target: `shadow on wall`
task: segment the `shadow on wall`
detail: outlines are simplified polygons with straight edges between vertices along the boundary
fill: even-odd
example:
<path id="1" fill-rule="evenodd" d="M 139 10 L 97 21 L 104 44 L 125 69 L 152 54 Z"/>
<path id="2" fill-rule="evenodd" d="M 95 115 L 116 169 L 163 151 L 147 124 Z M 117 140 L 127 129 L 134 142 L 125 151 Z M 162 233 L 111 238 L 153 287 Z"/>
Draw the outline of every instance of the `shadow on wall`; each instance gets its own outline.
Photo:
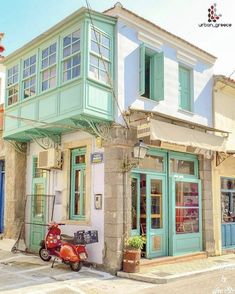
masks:
<path id="1" fill-rule="evenodd" d="M 197 96 L 196 99 L 194 97 L 194 112 L 198 114 L 203 117 L 205 117 L 208 121 L 208 125 L 211 126 L 212 126 L 212 93 L 213 81 L 213 77 L 211 77 L 200 92 Z"/>

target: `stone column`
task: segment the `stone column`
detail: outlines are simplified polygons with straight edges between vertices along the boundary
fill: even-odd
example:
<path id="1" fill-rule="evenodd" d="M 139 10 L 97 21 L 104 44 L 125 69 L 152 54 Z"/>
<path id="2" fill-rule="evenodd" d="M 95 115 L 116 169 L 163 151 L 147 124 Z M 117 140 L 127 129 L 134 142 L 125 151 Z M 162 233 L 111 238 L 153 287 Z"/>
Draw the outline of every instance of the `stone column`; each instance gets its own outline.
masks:
<path id="1" fill-rule="evenodd" d="M 122 261 L 123 243 L 125 236 L 128 236 L 130 232 L 131 220 L 131 198 L 130 175 L 130 171 L 124 172 L 122 166 L 125 155 L 131 159 L 132 155 L 131 153 L 134 142 L 130 137 L 131 131 L 127 131 L 119 128 L 113 130 L 112 136 L 112 140 L 106 142 L 104 155 L 105 159 L 105 184 L 104 207 L 104 239 L 105 243 L 104 258 L 104 265 L 105 269 L 112 273 L 116 273 L 116 271 L 121 269 L 122 265 Z"/>
<path id="2" fill-rule="evenodd" d="M 209 160 L 200 155 L 199 163 L 200 177 L 202 181 L 202 226 L 203 246 L 203 250 L 207 252 L 209 256 L 215 255 L 215 244 L 213 218 L 213 207 L 214 207 L 212 191 L 212 169 L 211 160 Z"/>
<path id="3" fill-rule="evenodd" d="M 16 239 L 20 231 L 20 224 L 24 219 L 24 202 L 26 190 L 26 154 L 20 153 L 16 151 L 14 147 L 8 143 L 5 143 L 5 215 L 4 237 L 11 239 Z"/>

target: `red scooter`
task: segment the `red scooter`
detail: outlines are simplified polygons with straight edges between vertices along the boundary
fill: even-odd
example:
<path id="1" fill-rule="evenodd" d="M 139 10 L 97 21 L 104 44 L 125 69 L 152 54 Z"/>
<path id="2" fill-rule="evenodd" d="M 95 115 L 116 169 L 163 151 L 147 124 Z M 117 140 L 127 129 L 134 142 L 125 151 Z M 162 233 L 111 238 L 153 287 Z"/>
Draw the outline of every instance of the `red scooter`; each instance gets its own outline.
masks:
<path id="1" fill-rule="evenodd" d="M 45 237 L 45 240 L 42 240 L 40 244 L 39 257 L 44 261 L 49 261 L 53 256 L 55 257 L 54 262 L 57 257 L 64 263 L 70 265 L 71 270 L 75 271 L 79 271 L 82 267 L 82 263 L 87 259 L 88 255 L 84 244 L 80 244 L 72 237 L 66 235 L 62 235 L 59 226 L 65 224 L 59 223 L 52 223 L 47 226 L 49 226 L 48 231 Z M 53 268 L 54 261 L 52 265 Z"/>

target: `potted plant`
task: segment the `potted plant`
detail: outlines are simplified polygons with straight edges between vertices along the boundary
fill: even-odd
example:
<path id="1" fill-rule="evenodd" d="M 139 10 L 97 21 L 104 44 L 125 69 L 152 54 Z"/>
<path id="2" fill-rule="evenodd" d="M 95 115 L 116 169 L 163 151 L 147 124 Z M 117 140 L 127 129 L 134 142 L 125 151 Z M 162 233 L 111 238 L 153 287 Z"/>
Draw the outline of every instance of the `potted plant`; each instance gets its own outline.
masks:
<path id="1" fill-rule="evenodd" d="M 123 271 L 130 273 L 134 273 L 139 272 L 140 268 L 140 264 L 141 250 L 142 249 L 144 244 L 145 244 L 145 238 L 141 236 L 134 236 L 128 238 L 125 243 L 125 247 L 123 255 Z"/>

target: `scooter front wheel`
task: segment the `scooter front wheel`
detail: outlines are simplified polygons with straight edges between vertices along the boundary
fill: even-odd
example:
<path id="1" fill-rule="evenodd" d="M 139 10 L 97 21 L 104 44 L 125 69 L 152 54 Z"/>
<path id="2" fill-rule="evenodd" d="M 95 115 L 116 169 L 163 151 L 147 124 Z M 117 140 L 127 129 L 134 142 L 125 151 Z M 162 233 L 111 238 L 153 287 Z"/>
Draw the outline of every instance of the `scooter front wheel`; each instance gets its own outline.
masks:
<path id="1" fill-rule="evenodd" d="M 77 271 L 81 271 L 80 270 L 82 267 L 82 263 L 80 262 L 70 262 L 70 266 L 71 270 L 79 272 Z"/>
<path id="2" fill-rule="evenodd" d="M 48 250 L 46 248 L 42 247 L 41 249 L 40 247 L 39 254 L 40 258 L 44 261 L 50 261 L 51 257 L 49 254 Z"/>

